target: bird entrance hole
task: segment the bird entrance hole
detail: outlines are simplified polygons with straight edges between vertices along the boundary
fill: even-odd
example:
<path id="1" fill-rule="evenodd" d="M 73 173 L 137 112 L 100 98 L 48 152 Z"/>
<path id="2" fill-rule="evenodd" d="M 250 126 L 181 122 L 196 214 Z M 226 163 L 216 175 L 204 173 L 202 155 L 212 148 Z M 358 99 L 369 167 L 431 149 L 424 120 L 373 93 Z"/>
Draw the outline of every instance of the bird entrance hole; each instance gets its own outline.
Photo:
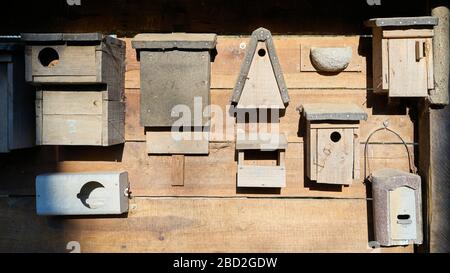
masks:
<path id="1" fill-rule="evenodd" d="M 47 67 L 52 67 L 56 66 L 59 62 L 59 56 L 58 52 L 55 49 L 48 47 L 43 49 L 39 52 L 38 59 L 42 66 Z"/>
<path id="2" fill-rule="evenodd" d="M 330 137 L 331 141 L 334 141 L 332 142 L 336 143 L 340 141 L 342 137 L 340 133 L 338 132 L 333 132 Z"/>
<path id="3" fill-rule="evenodd" d="M 258 50 L 258 54 L 260 57 L 264 57 L 266 54 L 266 50 L 262 48 Z"/>
<path id="4" fill-rule="evenodd" d="M 411 218 L 410 215 L 404 214 L 400 215 L 398 215 L 397 218 L 399 220 L 409 220 Z"/>
<path id="5" fill-rule="evenodd" d="M 105 187 L 100 183 L 95 181 L 91 181 L 83 185 L 77 197 L 81 201 L 84 206 L 90 209 L 97 209 L 101 207 L 105 204 L 105 200 L 104 191 Z"/>

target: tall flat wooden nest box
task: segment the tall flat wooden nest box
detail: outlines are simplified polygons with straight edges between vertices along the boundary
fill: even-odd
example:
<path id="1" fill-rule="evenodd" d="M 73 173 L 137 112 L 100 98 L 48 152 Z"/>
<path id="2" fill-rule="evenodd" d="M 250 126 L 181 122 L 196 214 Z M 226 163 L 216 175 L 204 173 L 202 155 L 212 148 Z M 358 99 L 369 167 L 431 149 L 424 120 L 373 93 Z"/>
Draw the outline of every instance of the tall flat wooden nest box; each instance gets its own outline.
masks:
<path id="1" fill-rule="evenodd" d="M 257 113 L 256 120 L 246 120 L 243 116 L 248 111 L 259 109 L 264 109 L 281 112 L 289 102 L 289 96 L 270 31 L 262 27 L 253 32 L 234 90 L 231 102 L 236 104 L 238 125 L 244 124 L 244 126 L 254 123 L 260 126 L 263 122 L 271 128 L 271 132 L 260 132 L 258 128 L 256 132 L 241 132 L 238 127 L 236 143 L 236 148 L 238 155 L 237 187 L 247 187 L 282 188 L 286 186 L 286 177 L 285 154 L 288 144 L 286 136 L 273 131 L 272 125 L 279 125 L 279 112 L 276 119 L 260 116 L 270 111 L 262 111 Z M 264 157 L 263 153 L 276 152 L 273 165 L 262 164 L 259 159 Z M 254 164 L 247 164 L 246 156 L 256 152 L 257 157 Z"/>
<path id="2" fill-rule="evenodd" d="M 115 38 L 97 33 L 42 33 L 38 34 L 22 34 L 22 39 L 27 43 L 25 56 L 26 64 L 26 80 L 37 86 L 36 103 L 36 144 L 41 145 L 71 145 L 108 146 L 124 143 L 124 105 L 123 101 L 125 76 L 125 42 Z"/>
<path id="3" fill-rule="evenodd" d="M 434 33 L 433 27 L 438 24 L 438 18 L 434 17 L 408 17 L 404 18 L 378 18 L 367 21 L 365 25 L 373 28 L 373 85 L 375 93 L 387 93 L 389 97 L 427 97 L 430 90 L 434 89 L 433 58 L 433 48 L 432 44 Z"/>
<path id="4" fill-rule="evenodd" d="M 307 122 L 306 153 L 307 175 L 309 179 L 318 183 L 327 184 L 350 185 L 354 180 L 359 178 L 360 174 L 360 165 L 359 124 L 360 120 L 367 120 L 367 114 L 356 105 L 349 104 L 312 103 L 314 104 L 304 104 L 300 108 Z"/>
<path id="5" fill-rule="evenodd" d="M 217 40 L 216 34 L 200 34 L 172 33 L 170 34 L 139 34 L 132 40 L 132 45 L 137 51 L 141 66 L 141 112 L 140 117 L 141 125 L 149 129 L 146 133 L 148 154 L 209 154 L 209 130 L 208 123 L 209 119 L 203 112 L 210 102 L 211 63 Z M 177 138 L 172 137 L 170 128 L 175 125 L 190 129 L 184 130 L 182 135 Z"/>
<path id="6" fill-rule="evenodd" d="M 25 69 L 24 54 L 24 46 L 18 37 L 0 37 L 0 153 L 6 153 L 16 149 L 26 148 L 34 146 L 35 138 L 34 95 L 33 88 L 25 82 L 24 73 Z"/>
<path id="7" fill-rule="evenodd" d="M 372 186 L 375 240 L 382 246 L 390 246 L 414 244 L 422 244 L 423 240 L 422 219 L 422 207 L 421 180 L 420 176 L 402 171 L 391 169 L 383 169 L 372 174 Z"/>

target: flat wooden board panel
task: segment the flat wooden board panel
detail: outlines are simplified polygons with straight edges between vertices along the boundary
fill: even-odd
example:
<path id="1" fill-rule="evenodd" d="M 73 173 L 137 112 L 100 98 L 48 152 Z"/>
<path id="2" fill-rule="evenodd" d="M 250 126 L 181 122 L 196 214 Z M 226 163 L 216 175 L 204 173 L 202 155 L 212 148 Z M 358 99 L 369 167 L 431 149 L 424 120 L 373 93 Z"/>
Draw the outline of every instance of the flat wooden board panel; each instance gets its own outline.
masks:
<path id="1" fill-rule="evenodd" d="M 48 91 L 42 92 L 43 104 L 43 115 L 68 115 L 72 114 L 87 115 L 102 115 L 102 108 L 103 103 L 102 98 L 102 92 L 84 92 Z"/>
<path id="2" fill-rule="evenodd" d="M 154 131 L 147 131 L 146 134 L 147 154 L 209 154 L 209 132 L 188 132 L 178 133 Z"/>
<path id="3" fill-rule="evenodd" d="M 130 201 L 131 210 L 127 218 L 108 218 L 98 219 L 37 217 L 35 213 L 34 198 L 0 198 L 0 252 L 68 252 L 66 247 L 69 242 L 76 241 L 80 243 L 82 252 L 191 252 L 195 253 L 208 252 L 393 252 L 413 252 L 412 247 L 372 249 L 368 246 L 371 237 L 367 212 L 366 200 L 348 200 L 250 199 L 233 199 L 139 198 Z"/>

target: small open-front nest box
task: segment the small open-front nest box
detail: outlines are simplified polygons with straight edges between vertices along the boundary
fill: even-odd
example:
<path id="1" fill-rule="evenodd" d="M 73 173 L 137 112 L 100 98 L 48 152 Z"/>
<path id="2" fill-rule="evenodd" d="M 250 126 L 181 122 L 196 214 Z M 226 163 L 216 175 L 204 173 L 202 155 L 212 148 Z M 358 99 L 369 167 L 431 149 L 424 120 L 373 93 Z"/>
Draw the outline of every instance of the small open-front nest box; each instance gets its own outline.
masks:
<path id="1" fill-rule="evenodd" d="M 422 221 L 421 177 L 417 175 L 398 170 L 390 169 L 383 169 L 373 174 L 371 179 L 372 183 L 375 240 L 382 246 L 390 246 L 414 244 L 422 244 L 423 240 Z"/>
<path id="2" fill-rule="evenodd" d="M 237 136 L 236 148 L 238 155 L 238 164 L 237 187 L 258 188 L 284 188 L 286 185 L 286 177 L 285 154 L 288 144 L 285 134 L 267 134 L 264 141 L 261 140 L 261 134 L 254 135 L 254 139 L 243 136 Z M 258 164 L 259 158 L 263 158 L 262 153 L 276 153 L 275 164 L 271 165 L 266 165 Z M 246 155 L 254 150 L 259 157 L 253 160 L 257 164 L 246 164 L 247 159 Z"/>
<path id="3" fill-rule="evenodd" d="M 263 28 L 259 28 L 253 32 L 251 38 L 237 82 L 234 89 L 233 96 L 231 101 L 236 104 L 238 109 L 255 109 L 259 108 L 276 109 L 284 109 L 289 102 L 289 96 L 279 61 L 276 52 L 271 34 L 269 30 Z"/>
<path id="4" fill-rule="evenodd" d="M 300 107 L 302 113 L 307 122 L 306 149 L 306 153 L 307 175 L 309 179 L 318 183 L 329 184 L 350 185 L 354 180 L 359 178 L 360 168 L 359 121 L 367 119 L 367 114 L 358 106 L 351 104 L 340 104 L 314 103 L 312 104 L 305 104 Z"/>
<path id="5" fill-rule="evenodd" d="M 373 28 L 373 85 L 375 93 L 387 93 L 389 97 L 427 97 L 430 90 L 434 89 L 433 56 L 433 48 L 432 43 L 434 34 L 433 27 L 438 24 L 438 18 L 434 17 L 406 17 L 404 18 L 380 18 L 372 19 L 366 22 L 366 26 Z"/>
<path id="6" fill-rule="evenodd" d="M 125 42 L 110 36 L 106 36 L 99 33 L 30 33 L 28 34 L 22 34 L 22 39 L 27 44 L 25 53 L 26 67 L 26 80 L 36 85 L 84 85 L 105 84 L 108 91 L 104 93 L 105 99 L 118 101 L 122 99 L 124 91 L 125 73 L 125 53 L 126 47 Z"/>
<path id="7" fill-rule="evenodd" d="M 131 43 L 136 50 L 141 64 L 141 110 L 140 119 L 141 125 L 150 129 L 146 131 L 147 149 L 148 154 L 209 154 L 209 118 L 202 113 L 210 104 L 211 62 L 217 41 L 217 34 L 199 34 L 173 33 L 171 34 L 138 34 Z M 185 128 L 179 139 L 175 139 L 170 132 L 173 125 Z"/>
<path id="8" fill-rule="evenodd" d="M 6 153 L 16 149 L 26 148 L 34 146 L 35 132 L 34 105 L 34 95 L 33 88 L 25 82 L 24 73 L 25 69 L 24 54 L 24 46 L 18 37 L 0 37 L 0 153 Z"/>

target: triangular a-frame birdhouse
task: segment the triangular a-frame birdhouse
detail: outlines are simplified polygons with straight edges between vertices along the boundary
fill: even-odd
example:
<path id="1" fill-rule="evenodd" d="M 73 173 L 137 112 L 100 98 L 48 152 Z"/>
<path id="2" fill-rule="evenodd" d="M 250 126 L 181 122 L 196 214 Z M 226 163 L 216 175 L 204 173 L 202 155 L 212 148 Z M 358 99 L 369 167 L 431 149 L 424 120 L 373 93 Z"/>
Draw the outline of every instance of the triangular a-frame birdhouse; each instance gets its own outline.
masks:
<path id="1" fill-rule="evenodd" d="M 253 32 L 249 46 L 233 93 L 232 102 L 237 104 L 237 109 L 253 109 L 257 108 L 274 109 L 285 109 L 286 105 L 289 101 L 289 97 L 288 92 L 277 56 L 270 31 L 263 28 L 259 28 Z"/>

